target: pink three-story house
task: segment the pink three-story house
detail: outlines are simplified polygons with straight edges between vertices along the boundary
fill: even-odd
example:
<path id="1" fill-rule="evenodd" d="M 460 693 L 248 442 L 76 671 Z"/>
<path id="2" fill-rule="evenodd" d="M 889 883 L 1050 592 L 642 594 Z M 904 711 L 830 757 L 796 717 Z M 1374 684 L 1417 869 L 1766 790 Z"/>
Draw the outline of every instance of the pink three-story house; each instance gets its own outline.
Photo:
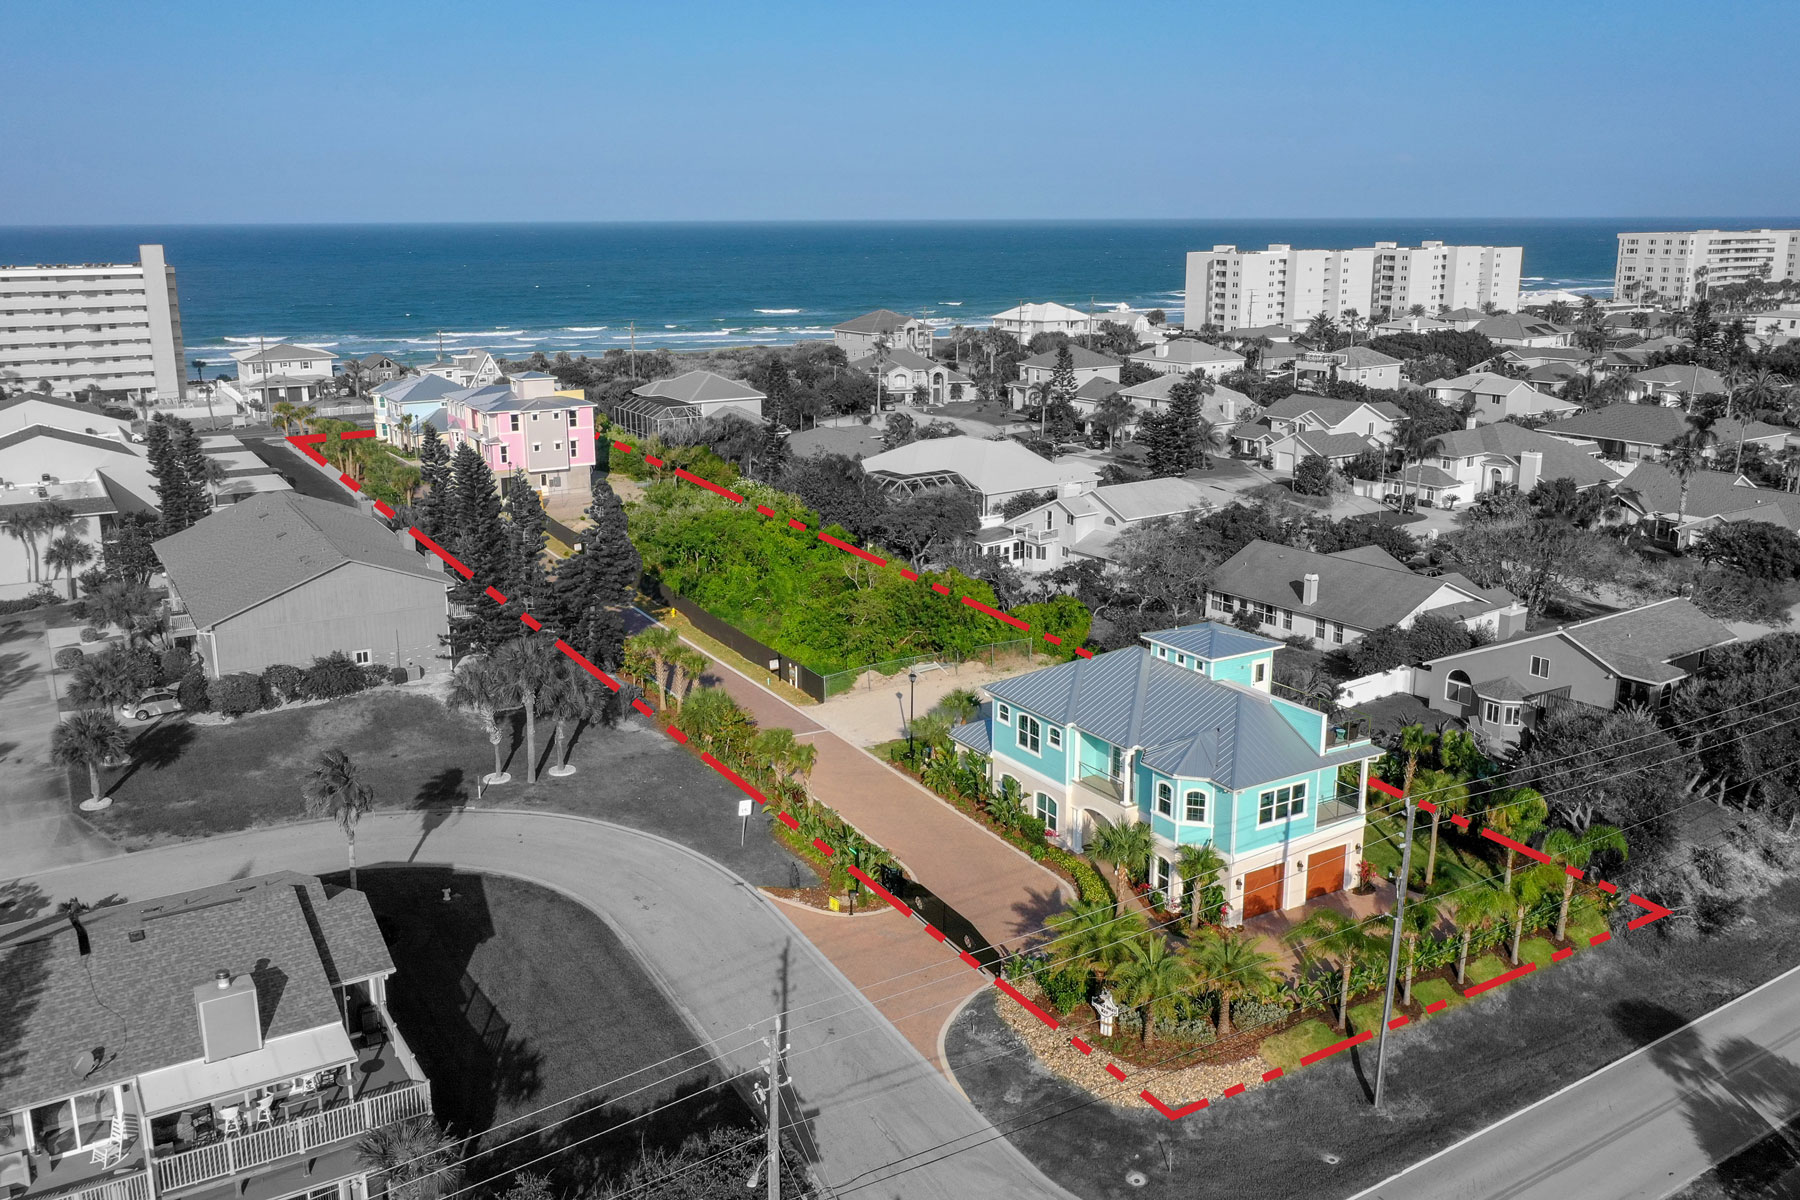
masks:
<path id="1" fill-rule="evenodd" d="M 466 443 L 479 451 L 499 482 L 520 469 L 540 492 L 587 491 L 596 460 L 595 429 L 596 405 L 584 399 L 556 393 L 556 379 L 544 373 L 528 372 L 482 387 L 465 389 L 443 396 L 451 452 Z"/>

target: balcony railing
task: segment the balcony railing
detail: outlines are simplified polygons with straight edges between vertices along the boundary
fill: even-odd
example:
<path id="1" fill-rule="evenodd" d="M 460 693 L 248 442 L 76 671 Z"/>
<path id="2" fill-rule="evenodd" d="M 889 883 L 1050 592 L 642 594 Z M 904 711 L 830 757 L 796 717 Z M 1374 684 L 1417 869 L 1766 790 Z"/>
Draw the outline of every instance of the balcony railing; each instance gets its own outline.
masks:
<path id="1" fill-rule="evenodd" d="M 1315 819 L 1315 827 L 1320 828 L 1346 821 L 1362 819 L 1365 815 L 1360 806 L 1360 794 L 1352 791 L 1340 793 L 1336 796 L 1322 801 L 1318 806 Z"/>
<path id="2" fill-rule="evenodd" d="M 288 1157 L 292 1157 L 358 1137 L 382 1126 L 431 1113 L 429 1082 L 419 1081 L 301 1119 L 280 1122 L 248 1133 L 229 1136 L 208 1145 L 154 1159 L 159 1193 L 236 1175 Z M 117 1200 L 147 1200 L 147 1197 L 121 1197 Z M 107 1196 L 96 1200 L 115 1200 Z"/>
<path id="3" fill-rule="evenodd" d="M 140 1170 L 130 1175 L 115 1177 L 83 1187 L 43 1194 L 45 1200 L 153 1200 L 148 1172 Z M 31 1200 L 38 1200 L 38 1196 L 34 1194 Z"/>
<path id="4" fill-rule="evenodd" d="M 1097 773 L 1083 766 L 1077 782 L 1090 791 L 1115 802 L 1122 802 L 1123 794 L 1122 777 L 1108 773 Z"/>

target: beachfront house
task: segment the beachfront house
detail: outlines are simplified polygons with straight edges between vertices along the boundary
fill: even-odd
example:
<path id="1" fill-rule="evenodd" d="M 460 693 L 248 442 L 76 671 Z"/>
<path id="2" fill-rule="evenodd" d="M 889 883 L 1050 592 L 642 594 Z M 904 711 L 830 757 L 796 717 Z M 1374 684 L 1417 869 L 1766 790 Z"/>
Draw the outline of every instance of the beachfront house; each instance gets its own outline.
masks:
<path id="1" fill-rule="evenodd" d="M 361 1141 L 373 1131 L 432 1113 L 430 1083 L 393 1020 L 388 1002 L 395 965 L 364 895 L 285 870 L 73 913 L 50 912 L 0 928 L 0 1011 L 6 1012 L 6 1070 L 0 1073 L 0 1187 L 11 1200 L 359 1200 L 379 1191 L 378 1177 L 362 1157 Z"/>
<path id="2" fill-rule="evenodd" d="M 1434 710 L 1454 716 L 1498 742 L 1514 742 L 1556 704 L 1574 702 L 1605 710 L 1636 703 L 1659 709 L 1668 704 L 1676 687 L 1700 666 L 1709 650 L 1740 640 L 1736 634 L 1683 598 L 1671 599 L 1480 647 L 1421 663 L 1413 669 L 1411 693 Z"/>
<path id="3" fill-rule="evenodd" d="M 1083 559 L 1113 562 L 1118 535 L 1145 521 L 1203 511 L 1212 507 L 1205 483 L 1185 478 L 1162 478 L 1096 487 L 1086 491 L 1064 490 L 1061 494 L 999 525 L 981 531 L 976 538 L 984 553 L 1008 562 L 1027 574 L 1041 574 Z"/>
<path id="4" fill-rule="evenodd" d="M 462 388 L 477 388 L 491 386 L 501 381 L 503 373 L 498 360 L 488 351 L 481 349 L 472 349 L 453 353 L 448 359 L 441 359 L 423 368 L 423 372 L 440 376 Z"/>
<path id="5" fill-rule="evenodd" d="M 449 429 L 445 410 L 445 397 L 467 389 L 439 374 L 421 373 L 378 384 L 371 392 L 375 428 L 378 436 L 389 443 L 409 450 L 417 445 L 426 423 L 433 424 L 441 436 Z"/>
<path id="6" fill-rule="evenodd" d="M 236 362 L 237 389 L 250 405 L 267 413 L 275 403 L 310 404 L 319 399 L 321 384 L 331 379 L 338 355 L 326 349 L 289 343 L 280 343 L 274 346 L 234 352 L 232 356 Z"/>
<path id="7" fill-rule="evenodd" d="M 697 369 L 672 378 L 656 380 L 636 389 L 613 410 L 612 421 L 638 437 L 667 437 L 693 428 L 712 418 L 735 414 L 749 421 L 762 422 L 765 394 L 748 383 Z"/>
<path id="8" fill-rule="evenodd" d="M 555 378 L 543 373 L 527 372 L 495 384 L 448 393 L 443 398 L 451 453 L 466 444 L 480 452 L 500 487 L 515 470 L 521 471 L 540 493 L 574 492 L 587 494 L 596 457 L 595 439 L 597 406 L 578 391 L 558 391 Z"/>
<path id="9" fill-rule="evenodd" d="M 1374 629 L 1390 626 L 1408 627 L 1427 611 L 1472 629 L 1485 627 L 1490 636 L 1501 640 L 1524 627 L 1525 609 L 1506 589 L 1482 589 L 1460 574 L 1420 575 L 1379 548 L 1367 545 L 1326 555 L 1260 540 L 1254 540 L 1218 567 L 1206 595 L 1207 615 L 1223 621 L 1250 612 L 1263 633 L 1280 638 L 1301 637 L 1324 651 L 1353 643 Z"/>
<path id="10" fill-rule="evenodd" d="M 1097 468 L 1073 459 L 1047 460 L 1015 441 L 982 439 L 966 435 L 919 440 L 861 460 L 864 472 L 890 493 L 912 495 L 942 488 L 961 488 L 975 495 L 982 527 L 1000 525 L 1005 502 L 1022 493 L 1048 491 L 1060 494 L 1092 490 L 1098 478 Z"/>
<path id="11" fill-rule="evenodd" d="M 834 344 L 843 351 L 847 360 L 853 361 L 876 352 L 878 342 L 884 342 L 889 350 L 904 350 L 916 355 L 929 357 L 932 349 L 932 330 L 921 319 L 885 309 L 878 309 L 832 327 Z"/>
<path id="12" fill-rule="evenodd" d="M 1091 846 L 1101 828 L 1122 823 L 1147 823 L 1154 837 L 1146 877 L 1171 908 L 1179 905 L 1184 887 L 1175 866 L 1180 847 L 1210 843 L 1225 858 L 1226 923 L 1294 907 L 1350 886 L 1362 855 L 1368 763 L 1381 754 L 1358 719 L 1335 718 L 1272 694 L 1273 656 L 1280 643 L 1211 621 L 1142 635 L 1145 643 L 988 683 L 980 718 L 951 731 L 961 748 L 986 756 L 993 784 L 1012 780 L 1028 812 L 1044 820 L 1048 838 L 1076 852 Z"/>
<path id="13" fill-rule="evenodd" d="M 1040 334 L 1063 334 L 1071 337 L 1086 336 L 1094 332 L 1098 318 L 1068 306 L 1053 302 L 1031 302 L 1022 304 L 993 315 L 990 319 L 993 328 L 1012 335 L 1025 345 Z"/>

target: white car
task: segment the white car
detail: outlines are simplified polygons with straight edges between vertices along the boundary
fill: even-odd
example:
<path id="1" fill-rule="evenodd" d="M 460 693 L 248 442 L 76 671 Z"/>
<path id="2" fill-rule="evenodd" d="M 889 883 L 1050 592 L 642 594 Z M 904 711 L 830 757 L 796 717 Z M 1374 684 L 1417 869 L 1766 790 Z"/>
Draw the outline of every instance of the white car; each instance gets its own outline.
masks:
<path id="1" fill-rule="evenodd" d="M 120 711 L 125 718 L 146 721 L 154 716 L 183 711 L 175 690 L 165 688 L 146 692 L 137 701 L 123 705 Z"/>

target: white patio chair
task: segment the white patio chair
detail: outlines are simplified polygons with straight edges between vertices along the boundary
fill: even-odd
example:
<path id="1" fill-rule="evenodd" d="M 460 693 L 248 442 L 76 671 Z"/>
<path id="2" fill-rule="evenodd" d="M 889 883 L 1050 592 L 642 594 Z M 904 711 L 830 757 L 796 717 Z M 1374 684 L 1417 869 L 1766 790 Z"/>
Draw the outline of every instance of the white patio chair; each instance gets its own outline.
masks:
<path id="1" fill-rule="evenodd" d="M 220 1106 L 217 1111 L 222 1133 L 227 1136 L 235 1135 L 243 1131 L 242 1111 L 240 1106 Z"/>

